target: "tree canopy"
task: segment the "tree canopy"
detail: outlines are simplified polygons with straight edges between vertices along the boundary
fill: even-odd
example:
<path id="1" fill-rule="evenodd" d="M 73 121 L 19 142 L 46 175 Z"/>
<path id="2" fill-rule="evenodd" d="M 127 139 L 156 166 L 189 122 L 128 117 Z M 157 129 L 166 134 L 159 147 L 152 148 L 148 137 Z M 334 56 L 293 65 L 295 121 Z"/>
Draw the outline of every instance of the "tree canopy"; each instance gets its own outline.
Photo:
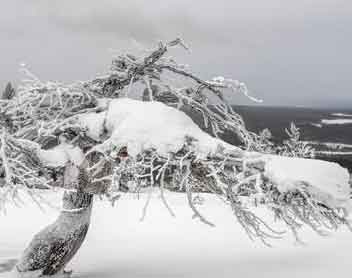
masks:
<path id="1" fill-rule="evenodd" d="M 276 231 L 254 213 L 253 206 L 264 206 L 278 219 L 287 225 L 298 239 L 297 231 L 303 225 L 307 225 L 322 235 L 343 225 L 349 226 L 347 208 L 350 193 L 348 172 L 336 164 L 303 158 L 311 156 L 312 149 L 299 141 L 299 131 L 294 125 L 287 131 L 290 138 L 280 149 L 273 145 L 267 131 L 259 134 L 247 130 L 242 117 L 236 113 L 226 99 L 227 93 L 239 93 L 258 101 L 249 95 L 246 85 L 240 81 L 220 76 L 205 80 L 193 73 L 187 65 L 180 64 L 166 55 L 171 47 L 180 46 L 187 49 L 182 40 L 177 39 L 167 43 L 160 43 L 157 48 L 139 55 L 123 54 L 114 59 L 108 72 L 91 80 L 69 84 L 57 82 L 44 82 L 24 67 L 26 78 L 19 87 L 17 94 L 0 100 L 1 139 L 0 144 L 0 208 L 4 208 L 6 201 L 19 201 L 21 191 L 27 192 L 39 205 L 44 201 L 40 193 L 42 189 L 62 188 L 102 195 L 114 203 L 123 191 L 141 192 L 159 188 L 165 207 L 173 214 L 165 196 L 165 190 L 184 191 L 195 218 L 207 224 L 214 225 L 199 210 L 194 201 L 193 192 L 209 192 L 215 194 L 231 207 L 236 218 L 251 238 L 258 238 L 268 245 L 268 239 L 280 237 L 282 232 Z M 184 112 L 186 110 L 199 115 L 210 135 L 201 130 Z M 218 136 L 227 131 L 240 139 L 241 145 L 235 146 L 223 141 Z M 149 198 L 145 204 L 144 214 L 149 202 Z M 76 176 L 82 177 L 79 183 Z"/>

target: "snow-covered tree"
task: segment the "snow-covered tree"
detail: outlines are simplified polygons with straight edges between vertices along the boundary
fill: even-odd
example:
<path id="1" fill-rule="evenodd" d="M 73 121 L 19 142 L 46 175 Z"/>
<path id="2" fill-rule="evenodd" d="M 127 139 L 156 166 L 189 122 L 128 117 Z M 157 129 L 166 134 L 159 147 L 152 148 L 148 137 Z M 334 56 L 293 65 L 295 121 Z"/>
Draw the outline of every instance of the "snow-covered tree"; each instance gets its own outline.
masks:
<path id="1" fill-rule="evenodd" d="M 236 219 L 252 239 L 258 239 L 269 246 L 271 239 L 282 237 L 282 232 L 277 231 L 255 214 L 254 206 L 263 206 L 288 227 L 299 241 L 298 230 L 304 224 L 322 235 L 343 225 L 349 227 L 347 210 L 350 192 L 348 171 L 333 163 L 303 158 L 308 150 L 299 144 L 295 127 L 288 132 L 291 138 L 286 144 L 288 153 L 281 155 L 269 154 L 275 149 L 271 144 L 267 132 L 258 135 L 247 130 L 242 119 L 226 101 L 225 94 L 240 93 L 252 99 L 244 83 L 222 77 L 205 80 L 192 72 L 188 66 L 180 64 L 166 55 L 171 47 L 180 46 L 187 48 L 180 39 L 165 43 L 160 43 L 156 49 L 144 52 L 138 56 L 125 54 L 115 58 L 107 74 L 88 81 L 68 85 L 57 82 L 43 82 L 24 67 L 23 70 L 27 77 L 19 87 L 16 95 L 0 100 L 0 209 L 5 210 L 7 202 L 21 202 L 21 194 L 26 193 L 41 207 L 46 201 L 42 194 L 43 190 L 64 188 L 63 207 L 58 219 L 35 236 L 16 265 L 18 275 L 71 275 L 64 272 L 64 268 L 80 247 L 88 230 L 94 195 L 99 195 L 114 204 L 123 192 L 151 192 L 154 188 L 158 189 L 166 209 L 173 215 L 173 209 L 167 201 L 166 191 L 183 191 L 194 217 L 208 225 L 214 225 L 199 209 L 194 197 L 194 192 L 210 192 L 222 199 L 224 204 L 231 208 Z M 234 146 L 220 139 L 222 132 L 231 132 L 241 144 Z M 189 117 L 189 112 L 200 117 L 208 133 L 204 131 Z M 148 198 L 142 213 L 146 213 L 150 198 Z"/>
<path id="2" fill-rule="evenodd" d="M 8 82 L 6 86 L 4 91 L 2 93 L 1 99 L 9 99 L 13 98 L 15 94 L 15 90 L 12 85 L 11 82 Z"/>

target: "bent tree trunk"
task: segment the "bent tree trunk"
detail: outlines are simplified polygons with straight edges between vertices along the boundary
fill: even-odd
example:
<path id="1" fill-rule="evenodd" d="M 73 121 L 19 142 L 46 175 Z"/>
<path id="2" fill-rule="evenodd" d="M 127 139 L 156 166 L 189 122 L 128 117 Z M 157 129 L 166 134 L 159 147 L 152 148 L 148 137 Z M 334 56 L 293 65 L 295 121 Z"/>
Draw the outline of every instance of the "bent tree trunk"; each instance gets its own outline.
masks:
<path id="1" fill-rule="evenodd" d="M 66 191 L 63 197 L 63 209 L 58 218 L 54 223 L 48 226 L 36 235 L 25 250 L 16 267 L 19 273 L 38 272 L 39 275 L 53 275 L 59 273 L 63 273 L 66 265 L 73 257 L 81 246 L 86 236 L 89 227 L 93 200 L 93 195 L 80 191 L 76 192 L 70 191 Z"/>

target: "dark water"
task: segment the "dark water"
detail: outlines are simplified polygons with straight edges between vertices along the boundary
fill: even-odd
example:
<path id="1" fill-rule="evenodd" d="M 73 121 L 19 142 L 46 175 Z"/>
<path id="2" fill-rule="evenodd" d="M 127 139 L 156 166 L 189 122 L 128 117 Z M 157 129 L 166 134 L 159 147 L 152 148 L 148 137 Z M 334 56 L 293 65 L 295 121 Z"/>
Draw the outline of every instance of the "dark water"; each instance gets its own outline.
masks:
<path id="1" fill-rule="evenodd" d="M 352 120 L 352 117 L 342 116 L 335 116 L 331 114 L 338 113 L 352 115 L 352 110 L 322 109 L 275 107 L 247 106 L 233 106 L 234 110 L 244 118 L 247 129 L 253 131 L 258 132 L 268 127 L 273 135 L 273 140 L 277 142 L 281 142 L 288 137 L 285 132 L 285 128 L 289 128 L 291 122 L 294 122 L 296 126 L 300 128 L 303 141 L 311 141 L 325 143 L 338 143 L 351 145 L 350 148 L 335 149 L 330 147 L 314 146 L 319 150 L 329 151 L 352 152 L 352 124 L 334 125 L 321 125 L 321 119 L 348 119 Z M 316 158 L 337 162 L 352 171 L 352 155 L 320 155 Z M 237 144 L 236 139 L 232 134 L 225 134 L 221 137 L 226 141 L 233 144 Z M 201 121 L 195 115 L 190 116 L 200 125 Z"/>
<path id="2" fill-rule="evenodd" d="M 289 127 L 290 123 L 293 122 L 301 129 L 302 135 L 304 140 L 312 141 L 331 142 L 337 143 L 352 144 L 352 124 L 338 125 L 324 125 L 321 127 L 314 126 L 311 124 L 320 124 L 322 119 L 352 119 L 352 117 L 333 116 L 334 113 L 339 113 L 352 115 L 352 108 L 350 111 L 342 110 L 344 111 L 338 110 L 300 108 L 264 107 L 242 106 L 234 107 L 235 111 L 242 115 L 245 120 L 248 129 L 255 131 L 261 130 L 268 127 L 276 138 L 281 139 L 285 137 L 285 128 Z"/>
<path id="3" fill-rule="evenodd" d="M 321 119 L 347 119 L 352 120 L 352 117 L 337 115 L 331 115 L 336 113 L 352 115 L 352 110 L 320 109 L 277 107 L 264 107 L 242 106 L 235 106 L 234 108 L 244 119 L 246 123 L 247 129 L 257 132 L 265 128 L 269 128 L 274 137 L 275 141 L 281 141 L 287 138 L 285 131 L 293 121 L 301 130 L 302 140 L 326 143 L 336 143 L 352 145 L 352 123 L 340 125 L 336 124 L 332 125 L 321 125 Z M 337 162 L 352 171 L 352 155 L 338 155 L 330 156 L 322 155 L 317 158 Z M 342 148 L 338 150 L 330 146 L 323 149 L 329 151 L 352 152 L 352 148 Z M 323 146 L 316 146 L 320 150 Z"/>

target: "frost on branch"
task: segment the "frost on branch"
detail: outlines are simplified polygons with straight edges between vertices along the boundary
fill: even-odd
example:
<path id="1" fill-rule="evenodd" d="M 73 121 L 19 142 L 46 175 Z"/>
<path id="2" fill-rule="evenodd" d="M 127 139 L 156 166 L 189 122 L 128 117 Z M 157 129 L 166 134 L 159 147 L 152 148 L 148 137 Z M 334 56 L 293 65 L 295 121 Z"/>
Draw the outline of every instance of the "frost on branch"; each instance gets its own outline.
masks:
<path id="1" fill-rule="evenodd" d="M 289 139 L 285 140 L 284 143 L 283 149 L 281 153 L 282 155 L 296 157 L 300 157 L 313 158 L 315 154 L 314 153 L 314 149 L 306 142 L 300 140 L 300 129 L 293 123 L 292 122 L 289 129 L 285 129 L 286 132 L 289 137 Z"/>
<path id="2" fill-rule="evenodd" d="M 349 196 L 348 172 L 336 164 L 299 158 L 309 156 L 310 150 L 300 143 L 298 130 L 293 125 L 288 133 L 289 137 L 279 155 L 271 155 L 277 150 L 267 132 L 258 135 L 247 130 L 242 119 L 226 101 L 226 93 L 241 93 L 250 96 L 245 85 L 238 81 L 217 76 L 209 81 L 202 79 L 188 68 L 165 56 L 171 46 L 183 45 L 180 39 L 167 43 L 160 43 L 158 47 L 141 57 L 129 54 L 122 55 L 113 61 L 111 69 L 107 74 L 88 81 L 67 85 L 56 82 L 43 82 L 26 70 L 27 77 L 13 99 L 1 101 L 1 118 L 4 123 L 1 132 L 1 170 L 2 190 L 15 192 L 21 189 L 31 192 L 35 188 L 64 186 L 69 189 L 104 195 L 114 204 L 123 191 L 142 192 L 152 192 L 153 188 L 158 188 L 165 207 L 173 215 L 172 205 L 167 202 L 167 190 L 184 192 L 195 218 L 212 226 L 212 221 L 202 214 L 194 199 L 194 192 L 211 192 L 223 200 L 233 211 L 236 218 L 251 238 L 258 238 L 266 244 L 270 238 L 280 237 L 281 233 L 276 231 L 254 213 L 253 207 L 263 206 L 289 227 L 298 239 L 297 231 L 303 225 L 307 225 L 322 235 L 343 225 L 349 226 L 347 215 Z M 241 146 L 234 146 L 217 138 L 224 131 L 230 132 L 242 142 Z M 191 111 L 200 116 L 211 135 L 201 130 L 183 111 Z M 67 178 L 84 175 L 84 184 L 67 183 Z M 146 214 L 150 198 L 147 198 L 142 219 Z M 180 87 L 180 78 L 184 85 Z"/>
<path id="3" fill-rule="evenodd" d="M 269 129 L 265 129 L 261 131 L 258 135 L 254 137 L 254 149 L 259 152 L 263 153 L 272 154 L 277 154 L 283 156 L 294 157 L 311 158 L 315 158 L 315 151 L 309 142 L 301 140 L 301 133 L 299 128 L 292 122 L 289 129 L 286 128 L 285 131 L 289 139 L 284 140 L 281 144 L 275 143 L 273 141 L 273 137 Z"/>
<path id="4" fill-rule="evenodd" d="M 16 139 L 10 135 L 3 131 L 0 140 L 0 160 L 1 164 L 0 173 L 0 210 L 3 209 L 6 201 L 12 200 L 20 203 L 19 189 L 25 188 L 26 190 L 35 201 L 38 202 L 34 193 L 36 189 L 49 189 L 50 185 L 44 175 L 42 164 L 38 155 L 38 145 L 32 142 L 26 140 Z"/>

